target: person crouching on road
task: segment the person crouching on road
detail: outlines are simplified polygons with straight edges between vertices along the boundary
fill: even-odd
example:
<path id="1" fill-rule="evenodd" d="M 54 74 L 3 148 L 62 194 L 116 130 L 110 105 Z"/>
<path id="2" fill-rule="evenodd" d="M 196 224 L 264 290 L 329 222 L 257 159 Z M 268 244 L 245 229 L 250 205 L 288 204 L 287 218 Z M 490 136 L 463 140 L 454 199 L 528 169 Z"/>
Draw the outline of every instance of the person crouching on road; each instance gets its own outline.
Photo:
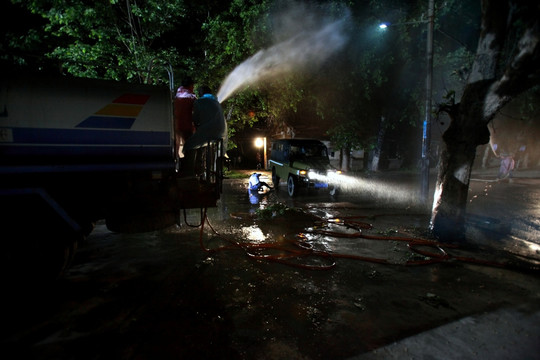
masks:
<path id="1" fill-rule="evenodd" d="M 258 173 L 254 173 L 250 176 L 249 181 L 249 190 L 252 191 L 257 191 L 263 188 L 264 187 L 269 188 L 267 189 L 272 190 L 272 186 L 271 188 L 266 182 L 260 181 L 259 177 L 262 175 Z"/>

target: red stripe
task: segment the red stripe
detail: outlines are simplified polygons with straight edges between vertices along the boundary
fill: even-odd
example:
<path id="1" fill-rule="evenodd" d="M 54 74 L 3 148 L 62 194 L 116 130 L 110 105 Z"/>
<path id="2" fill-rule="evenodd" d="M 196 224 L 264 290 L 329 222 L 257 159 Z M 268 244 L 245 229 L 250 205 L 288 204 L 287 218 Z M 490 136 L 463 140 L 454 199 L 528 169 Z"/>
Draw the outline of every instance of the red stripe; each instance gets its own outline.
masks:
<path id="1" fill-rule="evenodd" d="M 143 105 L 147 102 L 150 97 L 149 95 L 139 94 L 124 94 L 119 97 L 113 101 L 113 103 L 132 104 Z"/>

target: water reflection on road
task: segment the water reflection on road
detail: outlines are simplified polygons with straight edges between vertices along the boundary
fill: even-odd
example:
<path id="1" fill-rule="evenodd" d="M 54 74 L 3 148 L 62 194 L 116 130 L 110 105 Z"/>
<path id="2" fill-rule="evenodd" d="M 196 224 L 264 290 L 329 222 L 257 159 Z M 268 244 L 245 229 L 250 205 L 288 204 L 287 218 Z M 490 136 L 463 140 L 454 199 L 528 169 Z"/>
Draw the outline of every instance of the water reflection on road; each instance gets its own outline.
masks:
<path id="1" fill-rule="evenodd" d="M 225 222 L 236 216 L 246 218 L 250 216 L 255 217 L 257 211 L 276 204 L 282 204 L 291 208 L 300 208 L 313 215 L 325 219 L 337 216 L 363 213 L 368 215 L 375 209 L 379 212 L 391 212 L 397 208 L 399 212 L 423 214 L 419 218 L 403 220 L 398 217 L 381 222 L 382 231 L 388 231 L 383 228 L 395 226 L 392 222 L 398 223 L 410 221 L 410 226 L 426 231 L 429 224 L 429 211 L 418 202 L 418 180 L 416 175 L 407 174 L 388 175 L 365 177 L 346 177 L 338 196 L 332 197 L 326 189 L 309 191 L 304 188 L 299 196 L 292 198 L 288 196 L 284 182 L 277 190 L 256 194 L 247 190 L 248 175 L 245 179 L 225 180 L 224 191 L 216 209 L 209 209 L 209 221 Z M 488 177 L 484 180 L 480 179 L 472 179 L 470 186 L 467 221 L 467 235 L 470 240 L 480 245 L 491 246 L 521 256 L 539 260 L 540 254 L 540 179 L 532 178 L 516 178 L 511 181 L 498 182 Z M 256 241 L 271 240 L 272 234 L 260 229 L 257 222 L 245 220 L 239 236 Z M 335 241 L 330 237 L 318 237 L 321 244 Z M 261 180 L 271 184 L 268 172 L 262 175 Z M 295 218 L 289 218 L 287 222 L 294 222 Z M 292 224 L 287 224 L 290 231 Z M 295 231 L 302 230 L 296 226 Z"/>
<path id="2" fill-rule="evenodd" d="M 486 313 L 501 307 L 538 305 L 539 283 L 536 275 L 486 266 L 439 263 L 407 266 L 409 261 L 425 258 L 411 253 L 406 243 L 394 237 L 419 235 L 428 223 L 429 214 L 407 206 L 398 206 L 387 200 L 380 201 L 371 194 L 343 194 L 334 199 L 326 192 L 304 192 L 295 198 L 289 198 L 283 184 L 280 190 L 262 194 L 258 203 L 250 202 L 246 180 L 227 180 L 217 208 L 208 209 L 208 223 L 200 233 L 201 210 L 192 210 L 185 213 L 188 224 L 143 234 L 118 234 L 108 231 L 102 222 L 81 246 L 72 268 L 59 283 L 38 294 L 1 307 L 4 324 L 1 335 L 4 353 L 31 359 L 281 359 L 348 359 L 396 341 L 461 319 L 472 314 Z M 477 197 L 471 210 L 483 216 L 495 216 L 499 209 L 489 201 L 497 200 L 507 203 L 499 222 L 529 223 L 533 230 L 537 228 L 538 203 L 525 205 L 508 201 L 508 194 L 515 199 L 538 199 L 540 180 L 527 187 L 517 181 L 489 189 L 489 196 Z M 281 203 L 295 211 L 266 220 L 255 217 L 257 211 Z M 519 328 L 521 355 L 538 336 Z M 414 189 L 415 177 L 392 177 L 379 183 L 389 185 L 398 180 Z M 294 255 L 277 264 L 275 255 Z M 458 344 L 478 352 L 476 339 L 473 344 Z M 226 240 L 242 243 L 242 248 L 230 245 Z M 471 192 L 472 196 L 483 189 L 475 185 Z M 507 336 L 492 337 L 497 344 Z M 374 236 L 369 238 L 356 237 L 359 233 Z M 470 256 L 489 256 L 481 251 Z M 448 344 L 445 354 L 456 349 Z M 213 251 L 220 247 L 227 247 L 227 251 Z M 13 300 L 12 293 L 2 297 Z M 207 248 L 201 249 L 198 240 Z M 266 249 L 265 244 L 276 245 Z"/>
<path id="3" fill-rule="evenodd" d="M 469 192 L 469 202 L 467 206 L 468 214 L 468 236 L 480 245 L 495 246 L 503 251 L 518 255 L 525 260 L 540 263 L 540 178 L 535 176 L 536 172 L 532 172 L 528 177 L 524 171 L 524 175 L 517 173 L 514 178 L 498 181 L 492 176 L 477 176 L 471 182 Z"/>
<path id="4" fill-rule="evenodd" d="M 271 204 L 282 203 L 289 207 L 298 207 L 303 208 L 308 207 L 314 209 L 318 208 L 322 211 L 328 208 L 336 207 L 338 203 L 354 203 L 364 206 L 400 206 L 409 207 L 421 205 L 418 202 L 417 190 L 411 187 L 407 182 L 403 183 L 403 179 L 395 179 L 383 181 L 358 177 L 352 177 L 344 176 L 340 193 L 336 196 L 330 196 L 328 189 L 301 189 L 299 196 L 289 198 L 284 181 L 276 190 L 256 193 L 247 190 L 248 179 L 225 180 L 223 193 L 217 209 L 209 209 L 209 215 L 221 221 L 227 219 L 231 213 L 244 212 L 255 213 L 257 209 L 263 209 Z M 270 184 L 269 174 L 265 173 L 260 179 Z"/>

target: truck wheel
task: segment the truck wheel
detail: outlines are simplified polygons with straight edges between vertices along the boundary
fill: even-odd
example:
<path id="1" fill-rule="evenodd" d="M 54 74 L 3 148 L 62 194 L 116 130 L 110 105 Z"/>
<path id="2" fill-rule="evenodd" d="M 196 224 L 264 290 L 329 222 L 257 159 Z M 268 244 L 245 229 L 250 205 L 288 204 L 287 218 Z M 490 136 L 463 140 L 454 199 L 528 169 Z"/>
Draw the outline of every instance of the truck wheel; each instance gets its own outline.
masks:
<path id="1" fill-rule="evenodd" d="M 275 167 L 273 167 L 272 172 L 272 180 L 274 188 L 275 189 L 277 190 L 279 186 L 280 177 L 277 175 Z"/>
<path id="2" fill-rule="evenodd" d="M 2 262 L 0 269 L 2 282 L 14 287 L 41 288 L 50 284 L 62 276 L 72 263 L 78 244 L 83 238 L 82 234 L 65 233 L 60 229 L 47 229 L 46 223 L 37 230 L 24 231 L 24 229 L 4 234 L 10 237 L 15 244 L 7 246 L 3 249 Z"/>
<path id="3" fill-rule="evenodd" d="M 297 195 L 298 191 L 298 184 L 296 179 L 293 175 L 289 175 L 287 183 L 287 188 L 289 196 L 293 197 Z"/>
<path id="4" fill-rule="evenodd" d="M 83 232 L 58 203 L 49 197 L 47 193 L 39 189 L 15 190 L 10 194 L 2 198 L 2 205 L 11 210 L 0 219 L 4 242 L 0 258 L 0 278 L 2 282 L 18 287 L 23 286 L 28 288 L 45 286 L 62 276 L 65 271 L 69 266 L 76 250 L 78 242 L 84 238 Z"/>
<path id="5" fill-rule="evenodd" d="M 43 271 L 45 275 L 45 279 L 55 279 L 60 278 L 71 265 L 73 259 L 78 246 L 79 241 L 83 239 L 83 237 L 79 238 L 73 238 L 57 239 L 56 241 L 57 245 L 51 247 L 51 249 L 40 253 L 38 258 L 43 258 L 45 253 L 50 253 L 50 262 L 44 262 L 41 269 L 37 271 Z M 47 241 L 51 241 L 50 237 Z M 37 262 L 39 265 L 39 260 Z"/>
<path id="6" fill-rule="evenodd" d="M 54 236 L 41 234 L 36 235 L 32 238 L 25 238 L 20 246 L 10 247 L 3 256 L 3 262 L 0 268 L 2 281 L 3 284 L 10 288 L 15 289 L 22 287 L 29 289 L 41 289 L 46 287 L 58 279 L 62 277 L 71 264 L 73 259 L 80 239 L 72 238 L 62 238 Z M 18 241 L 23 240 L 22 234 L 18 234 Z"/>

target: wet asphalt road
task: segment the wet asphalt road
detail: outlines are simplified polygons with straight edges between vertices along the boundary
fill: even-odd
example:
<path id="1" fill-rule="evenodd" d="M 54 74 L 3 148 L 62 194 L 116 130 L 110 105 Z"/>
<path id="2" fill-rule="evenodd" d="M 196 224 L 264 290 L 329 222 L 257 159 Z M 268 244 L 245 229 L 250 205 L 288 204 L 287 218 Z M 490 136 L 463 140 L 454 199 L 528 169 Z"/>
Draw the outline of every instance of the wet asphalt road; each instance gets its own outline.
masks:
<path id="1" fill-rule="evenodd" d="M 353 358 L 409 337 L 467 317 L 509 308 L 520 308 L 520 313 L 536 314 L 540 309 L 540 284 L 537 271 L 493 266 L 509 260 L 539 258 L 537 243 L 540 180 L 534 178 L 516 179 L 511 183 L 477 182 L 471 184 L 470 210 L 476 225 L 468 227 L 482 248 L 473 250 L 446 249 L 474 260 L 417 265 L 427 259 L 410 251 L 406 242 L 396 238 L 420 238 L 430 215 L 415 206 L 411 189 L 416 183 L 414 176 L 405 181 L 391 176 L 384 181 L 374 178 L 362 185 L 365 191 L 359 194 L 343 192 L 337 199 L 325 193 L 305 193 L 295 199 L 287 198 L 283 184 L 281 190 L 260 195 L 253 205 L 245 188 L 246 180 L 227 180 L 219 207 L 208 210 L 208 220 L 201 232 L 199 211 L 188 211 L 182 226 L 144 234 L 117 234 L 109 232 L 102 223 L 80 247 L 71 270 L 57 283 L 42 291 L 4 295 L 2 306 L 2 357 L 13 359 L 344 359 Z M 501 337 L 510 338 L 518 331 L 524 339 L 507 358 L 538 358 L 538 326 L 520 329 L 496 328 Z M 446 337 L 447 351 L 482 359 L 482 349 L 473 342 L 458 346 Z M 277 203 L 300 209 L 267 219 L 256 218 L 257 210 Z M 348 227 L 327 219 L 349 220 Z M 497 339 L 493 337 L 489 348 L 497 348 Z M 371 235 L 371 239 L 354 236 L 359 233 Z M 495 244 L 493 252 L 483 248 Z M 439 251 L 428 246 L 429 253 Z"/>

